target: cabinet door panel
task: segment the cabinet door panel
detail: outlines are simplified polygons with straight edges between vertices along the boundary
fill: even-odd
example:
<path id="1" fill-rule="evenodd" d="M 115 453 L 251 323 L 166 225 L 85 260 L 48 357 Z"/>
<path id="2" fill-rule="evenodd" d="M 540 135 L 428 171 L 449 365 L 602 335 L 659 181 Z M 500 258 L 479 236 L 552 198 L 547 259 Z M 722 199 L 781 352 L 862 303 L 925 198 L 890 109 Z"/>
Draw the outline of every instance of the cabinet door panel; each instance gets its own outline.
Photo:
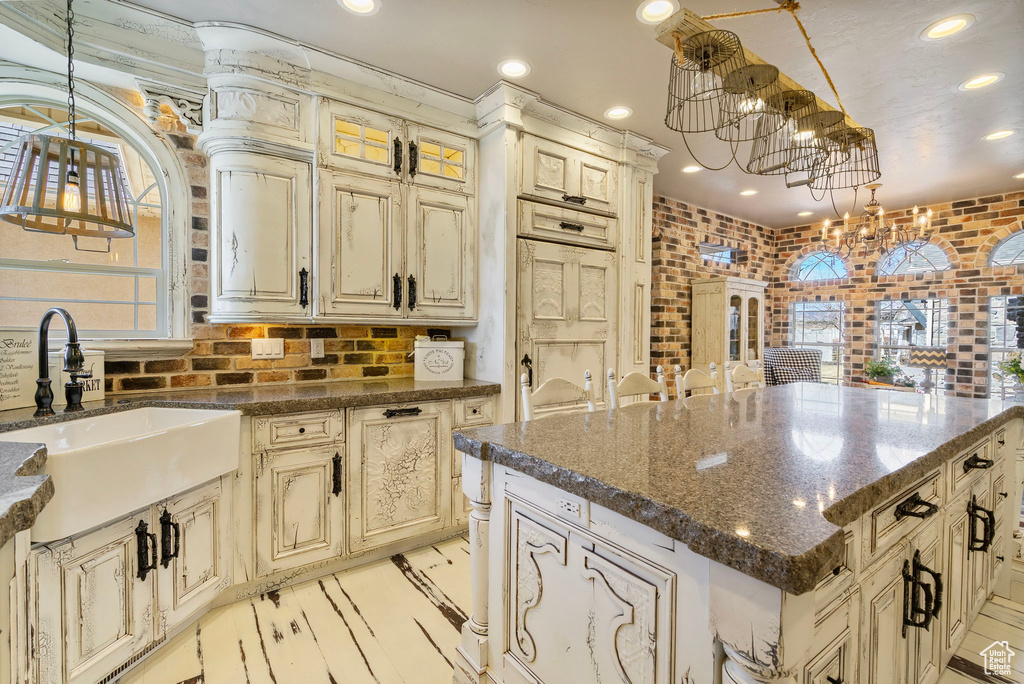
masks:
<path id="1" fill-rule="evenodd" d="M 301 307 L 300 269 L 310 270 L 311 248 L 311 168 L 306 163 L 242 153 L 216 154 L 211 162 L 214 174 L 214 236 L 217 264 L 213 286 L 215 296 L 214 313 L 308 314 L 310 309 Z"/>
<path id="2" fill-rule="evenodd" d="M 973 551 L 969 553 L 970 574 L 969 622 L 973 622 L 987 599 L 991 564 L 991 560 L 993 553 L 991 547 L 985 551 Z M 978 505 L 987 510 L 992 510 L 991 491 L 991 479 L 986 475 L 972 488 L 972 492 Z M 975 523 L 977 528 L 975 535 L 980 539 L 983 535 L 982 525 L 980 521 Z"/>
<path id="3" fill-rule="evenodd" d="M 910 628 L 907 635 L 908 659 L 908 684 L 933 684 L 937 682 L 942 664 L 942 645 L 941 630 L 937 627 L 942 621 L 941 612 L 937 622 L 928 629 Z M 920 552 L 920 560 L 927 568 L 942 574 L 942 538 L 939 520 L 933 520 L 915 536 L 911 544 L 911 552 Z M 930 581 L 926 575 L 925 581 Z"/>
<path id="4" fill-rule="evenodd" d="M 618 204 L 618 164 L 605 158 L 564 145 L 530 135 L 524 135 L 522 143 L 523 153 L 521 187 L 521 193 L 530 197 L 540 197 L 565 203 L 567 195 L 578 199 L 571 206 L 616 213 Z"/>
<path id="5" fill-rule="evenodd" d="M 403 157 L 403 168 L 407 163 L 403 133 L 404 123 L 402 119 L 324 98 L 320 102 L 320 142 L 318 148 L 318 166 L 360 172 L 386 179 L 402 180 L 404 168 L 395 169 L 395 160 L 396 141 Z"/>
<path id="6" fill-rule="evenodd" d="M 876 565 L 876 570 L 862 582 L 861 655 L 861 681 L 865 684 L 900 684 L 905 681 L 905 667 L 907 655 L 907 641 L 902 637 L 904 581 L 902 575 L 905 553 L 891 553 L 887 558 Z"/>
<path id="7" fill-rule="evenodd" d="M 409 214 L 407 220 L 407 272 L 415 279 L 416 299 L 414 304 L 407 289 L 408 318 L 441 318 L 450 319 L 471 318 L 475 315 L 476 233 L 471 198 L 422 188 L 413 188 L 409 194 Z"/>
<path id="8" fill-rule="evenodd" d="M 279 570 L 292 568 L 340 556 L 343 552 L 342 504 L 340 494 L 334 494 L 335 455 L 341 459 L 340 446 L 265 452 L 258 456 L 256 487 L 257 575 L 262 576 Z"/>
<path id="9" fill-rule="evenodd" d="M 402 405 L 397 409 L 409 411 L 407 415 L 385 416 L 386 409 L 379 407 L 359 409 L 351 412 L 349 454 L 349 526 L 350 546 L 353 551 L 373 548 L 443 528 L 449 524 L 451 512 L 451 401 L 441 401 L 412 405 Z"/>
<path id="10" fill-rule="evenodd" d="M 966 633 L 969 622 L 968 618 L 970 586 L 968 544 L 970 536 L 970 519 L 967 513 L 967 498 L 962 497 L 947 505 L 948 513 L 945 528 L 945 557 L 943 622 L 943 658 L 947 659 L 952 656 Z"/>
<path id="11" fill-rule="evenodd" d="M 161 529 L 161 564 L 166 563 L 159 573 L 158 608 L 164 631 L 172 630 L 206 605 L 230 584 L 230 551 L 228 543 L 228 528 L 231 512 L 229 500 L 219 480 L 199 489 L 178 496 L 157 507 L 153 515 Z M 164 519 L 169 524 L 167 539 L 173 539 L 175 525 L 178 534 L 177 554 L 172 540 L 171 548 L 164 547 Z M 165 510 L 168 518 L 162 517 Z"/>
<path id="12" fill-rule="evenodd" d="M 476 154 L 475 141 L 452 133 L 413 123 L 407 123 L 407 137 L 410 145 L 415 145 L 416 155 L 415 167 L 411 159 L 408 166 L 410 181 L 416 185 L 441 189 L 468 195 L 475 194 Z"/>
<path id="13" fill-rule="evenodd" d="M 401 186 L 397 183 L 322 171 L 320 194 L 320 247 L 319 280 L 324 313 L 334 313 L 381 317 L 400 318 L 405 310 L 402 301 L 396 306 L 394 279 L 398 274 L 400 285 L 404 287 L 402 260 L 402 201 Z"/>

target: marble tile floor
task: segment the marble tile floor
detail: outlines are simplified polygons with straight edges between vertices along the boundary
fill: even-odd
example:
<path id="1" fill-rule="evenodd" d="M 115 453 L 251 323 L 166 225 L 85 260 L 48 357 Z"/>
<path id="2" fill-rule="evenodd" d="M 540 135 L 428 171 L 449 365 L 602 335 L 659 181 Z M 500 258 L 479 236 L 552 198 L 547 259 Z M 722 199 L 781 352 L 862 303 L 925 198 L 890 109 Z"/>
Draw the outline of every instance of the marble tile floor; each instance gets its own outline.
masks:
<path id="1" fill-rule="evenodd" d="M 210 611 L 192 628 L 169 642 L 143 664 L 118 680 L 126 684 L 451 684 L 451 658 L 470 608 L 468 539 L 458 538 Z M 988 602 L 937 684 L 991 684 L 1024 683 L 1024 605 L 995 597 Z M 1017 654 L 1011 679 L 985 675 L 981 651 L 993 642 L 1006 640 Z"/>

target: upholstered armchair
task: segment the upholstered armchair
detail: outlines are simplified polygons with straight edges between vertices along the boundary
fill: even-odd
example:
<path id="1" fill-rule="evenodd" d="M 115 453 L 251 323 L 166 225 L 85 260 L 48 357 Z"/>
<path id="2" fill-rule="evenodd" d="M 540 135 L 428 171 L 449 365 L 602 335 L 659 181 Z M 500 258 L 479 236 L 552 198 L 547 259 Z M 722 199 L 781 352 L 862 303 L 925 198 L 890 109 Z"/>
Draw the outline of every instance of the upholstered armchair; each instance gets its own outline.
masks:
<path id="1" fill-rule="evenodd" d="M 822 351 L 818 349 L 812 349 L 788 347 L 764 349 L 764 362 L 765 380 L 768 385 L 780 385 L 798 382 L 821 382 L 821 367 Z"/>

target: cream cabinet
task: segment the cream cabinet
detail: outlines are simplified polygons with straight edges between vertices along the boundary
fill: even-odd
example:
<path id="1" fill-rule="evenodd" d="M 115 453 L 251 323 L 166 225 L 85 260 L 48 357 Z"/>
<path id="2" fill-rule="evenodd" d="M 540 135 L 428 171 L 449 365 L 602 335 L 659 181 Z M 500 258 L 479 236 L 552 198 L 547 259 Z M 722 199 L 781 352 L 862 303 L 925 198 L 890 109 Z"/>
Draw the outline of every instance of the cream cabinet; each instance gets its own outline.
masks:
<path id="1" fill-rule="evenodd" d="M 539 198 L 588 209 L 616 214 L 618 207 L 619 167 L 616 162 L 585 151 L 530 134 L 524 134 L 522 140 L 522 153 L 520 194 L 526 198 Z"/>
<path id="2" fill-rule="evenodd" d="M 758 369 L 762 364 L 765 326 L 764 307 L 766 283 L 750 279 L 722 276 L 712 278 L 691 280 L 692 290 L 692 367 L 708 372 L 711 363 L 715 364 L 718 371 L 719 389 L 725 392 L 727 374 L 733 365 L 745 365 Z"/>
<path id="3" fill-rule="evenodd" d="M 453 425 L 454 429 L 478 427 L 493 425 L 499 410 L 496 398 L 492 396 L 463 398 L 454 400 L 454 412 Z M 472 507 L 469 499 L 465 496 L 462 485 L 462 453 L 455 451 L 453 443 L 451 464 L 452 480 L 452 525 L 463 525 L 467 523 Z"/>
<path id="4" fill-rule="evenodd" d="M 311 167 L 309 163 L 248 152 L 221 152 L 210 157 L 213 192 L 211 248 L 213 259 L 211 321 L 234 320 L 240 316 L 300 317 L 311 315 L 310 282 L 312 255 Z"/>
<path id="5" fill-rule="evenodd" d="M 354 409 L 350 413 L 347 475 L 349 492 L 348 511 L 349 545 L 352 552 L 368 550 L 449 526 L 451 513 L 452 405 L 450 400 L 392 406 Z"/>

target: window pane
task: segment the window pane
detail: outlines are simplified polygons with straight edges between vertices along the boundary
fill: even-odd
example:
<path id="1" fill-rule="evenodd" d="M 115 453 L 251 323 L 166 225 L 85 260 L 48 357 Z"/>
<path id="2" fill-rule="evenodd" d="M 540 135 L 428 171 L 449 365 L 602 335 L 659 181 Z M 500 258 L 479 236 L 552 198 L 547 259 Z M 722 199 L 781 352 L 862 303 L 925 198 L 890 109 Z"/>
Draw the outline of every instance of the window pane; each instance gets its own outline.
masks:
<path id="1" fill-rule="evenodd" d="M 990 264 L 1000 266 L 1011 265 L 1024 263 L 1024 231 L 1019 231 L 1004 239 L 993 251 Z"/>
<path id="2" fill-rule="evenodd" d="M 912 300 L 880 301 L 877 305 L 877 336 L 880 358 L 893 358 L 901 368 L 904 375 L 913 379 L 920 385 L 926 376 L 925 370 L 908 366 L 910 351 L 912 346 L 945 348 L 949 341 L 948 299 L 922 299 Z M 945 376 L 941 371 L 931 373 L 938 392 L 944 391 Z"/>
<path id="3" fill-rule="evenodd" d="M 799 302 L 794 305 L 792 336 L 793 347 L 820 349 L 822 353 L 821 373 L 823 381 L 841 385 L 845 358 L 844 341 L 844 322 L 845 306 L 844 302 Z"/>
<path id="4" fill-rule="evenodd" d="M 833 279 L 842 279 L 848 277 L 848 271 L 844 261 L 838 256 L 824 252 L 815 252 L 804 257 L 795 264 L 793 271 L 793 279 L 800 281 L 811 281 Z"/>
<path id="5" fill-rule="evenodd" d="M 996 364 L 1006 359 L 1010 353 L 1024 349 L 1024 297 L 991 297 L 989 301 L 989 396 L 996 398 L 1010 398 L 1014 396 L 1016 381 L 1012 378 L 997 378 L 995 374 L 1001 374 Z M 1018 325 L 1020 325 L 1020 337 L 1018 337 Z"/>
<path id="6" fill-rule="evenodd" d="M 948 259 L 942 249 L 933 243 L 912 243 L 911 245 L 895 247 L 879 259 L 876 265 L 876 274 L 881 275 L 892 275 L 947 270 L 950 266 Z"/>

